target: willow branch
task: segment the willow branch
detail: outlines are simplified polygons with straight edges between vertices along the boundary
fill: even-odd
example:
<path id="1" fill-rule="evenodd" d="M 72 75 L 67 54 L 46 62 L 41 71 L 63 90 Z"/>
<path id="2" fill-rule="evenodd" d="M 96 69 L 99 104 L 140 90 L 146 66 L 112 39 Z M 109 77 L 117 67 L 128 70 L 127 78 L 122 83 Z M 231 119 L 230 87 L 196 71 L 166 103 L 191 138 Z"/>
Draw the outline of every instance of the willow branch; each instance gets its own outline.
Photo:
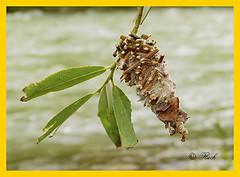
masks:
<path id="1" fill-rule="evenodd" d="M 134 26 L 131 32 L 133 34 L 137 34 L 139 27 L 141 23 L 141 19 L 143 14 L 143 11 L 144 7 L 139 7 L 137 17 L 136 17 Z"/>

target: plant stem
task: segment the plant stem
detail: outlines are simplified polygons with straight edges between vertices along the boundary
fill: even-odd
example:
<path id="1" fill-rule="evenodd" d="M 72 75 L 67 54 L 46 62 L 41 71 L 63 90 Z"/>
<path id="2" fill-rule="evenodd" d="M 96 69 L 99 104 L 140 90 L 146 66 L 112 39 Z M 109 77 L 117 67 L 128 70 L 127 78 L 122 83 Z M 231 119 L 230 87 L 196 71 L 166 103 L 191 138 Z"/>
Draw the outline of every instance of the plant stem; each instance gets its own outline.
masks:
<path id="1" fill-rule="evenodd" d="M 142 15 L 143 15 L 143 11 L 144 7 L 139 7 L 137 16 L 136 17 L 134 26 L 131 32 L 133 34 L 137 34 L 141 21 Z"/>
<path id="2" fill-rule="evenodd" d="M 116 62 L 115 62 L 110 66 L 106 68 L 111 70 L 111 71 L 107 78 L 103 84 L 95 93 L 96 95 L 96 93 L 100 93 L 100 92 L 105 85 L 111 80 L 112 84 L 113 82 L 113 76 L 116 66 Z"/>

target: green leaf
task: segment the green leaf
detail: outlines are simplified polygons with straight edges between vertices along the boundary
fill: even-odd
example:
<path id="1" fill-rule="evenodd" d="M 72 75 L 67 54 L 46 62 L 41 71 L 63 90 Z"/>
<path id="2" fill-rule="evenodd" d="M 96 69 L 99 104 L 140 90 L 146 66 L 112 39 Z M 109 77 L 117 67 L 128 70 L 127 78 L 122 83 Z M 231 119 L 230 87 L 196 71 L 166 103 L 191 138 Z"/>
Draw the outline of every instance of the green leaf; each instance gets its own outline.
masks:
<path id="1" fill-rule="evenodd" d="M 45 133 L 38 138 L 38 143 L 42 141 L 44 139 L 49 136 L 51 136 L 52 133 L 56 133 L 55 132 L 59 127 L 60 126 L 75 112 L 84 104 L 95 94 L 89 94 L 85 96 L 72 103 L 72 104 L 68 106 L 61 111 L 50 120 L 44 128 L 43 130 L 44 132 Z"/>
<path id="2" fill-rule="evenodd" d="M 62 90 L 68 88 L 85 81 L 97 76 L 101 74 L 106 71 L 106 68 L 101 66 L 83 66 L 85 67 L 80 67 L 67 69 L 60 71 L 49 76 L 43 80 L 39 82 L 35 83 L 33 83 L 23 89 L 24 94 L 26 95 L 21 98 L 21 101 L 27 101 L 37 97 L 41 96 L 50 92 L 54 92 Z"/>
<path id="3" fill-rule="evenodd" d="M 129 100 L 125 94 L 123 93 L 121 89 L 114 85 L 113 88 L 112 92 L 113 98 L 113 104 L 114 114 L 116 118 L 116 120 L 120 135 L 122 144 L 122 146 L 127 148 L 132 147 L 138 142 L 136 135 L 134 131 L 133 126 L 131 120 L 131 104 Z"/>
<path id="4" fill-rule="evenodd" d="M 151 6 L 144 6 L 143 11 L 143 12 L 140 24 L 142 25 L 144 21 L 149 13 L 151 9 Z"/>
<path id="5" fill-rule="evenodd" d="M 98 116 L 99 116 L 103 126 L 105 128 L 106 132 L 116 147 L 120 147 L 121 145 L 121 141 L 119 133 L 114 114 L 112 105 L 112 101 L 111 94 L 109 94 L 110 90 L 106 89 L 106 84 L 102 89 L 100 95 L 98 107 Z"/>

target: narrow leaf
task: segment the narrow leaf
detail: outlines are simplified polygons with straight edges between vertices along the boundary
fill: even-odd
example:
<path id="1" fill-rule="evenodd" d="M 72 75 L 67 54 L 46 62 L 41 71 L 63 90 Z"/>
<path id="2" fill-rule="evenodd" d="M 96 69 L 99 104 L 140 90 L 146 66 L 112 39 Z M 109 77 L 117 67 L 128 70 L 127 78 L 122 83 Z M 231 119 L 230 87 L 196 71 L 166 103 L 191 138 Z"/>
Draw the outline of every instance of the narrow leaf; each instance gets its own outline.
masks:
<path id="1" fill-rule="evenodd" d="M 144 21 L 149 13 L 151 9 L 151 6 L 144 6 L 143 12 L 140 24 L 142 25 Z"/>
<path id="2" fill-rule="evenodd" d="M 114 114 L 112 105 L 112 101 L 111 94 L 109 94 L 109 89 L 108 91 L 105 85 L 102 90 L 101 90 L 98 107 L 98 116 L 99 116 L 103 126 L 105 128 L 106 132 L 116 147 L 120 147 L 121 145 L 121 141 L 116 121 Z"/>
<path id="3" fill-rule="evenodd" d="M 113 92 L 112 90 L 113 100 L 113 104 L 114 114 L 116 118 L 116 120 L 120 135 L 122 144 L 122 146 L 127 148 L 132 147 L 138 142 L 131 120 L 131 104 L 129 100 L 125 94 L 123 93 L 121 89 L 116 86 L 113 86 Z"/>
<path id="4" fill-rule="evenodd" d="M 106 71 L 106 68 L 101 66 L 83 66 L 85 67 L 80 67 L 67 69 L 60 71 L 49 76 L 43 80 L 39 82 L 35 83 L 33 83 L 23 89 L 24 94 L 26 95 L 21 98 L 21 101 L 27 101 L 37 97 L 41 96 L 50 92 L 54 92 L 62 90 L 68 88 L 85 81 L 97 76 L 101 74 Z"/>
<path id="5" fill-rule="evenodd" d="M 39 137 L 38 139 L 38 143 L 40 142 L 47 137 L 50 136 L 55 133 L 56 128 L 57 129 L 75 112 L 84 104 L 93 96 L 93 94 L 89 94 L 85 96 L 72 103 L 72 104 L 68 106 L 61 111 L 50 120 L 44 128 L 44 134 Z"/>

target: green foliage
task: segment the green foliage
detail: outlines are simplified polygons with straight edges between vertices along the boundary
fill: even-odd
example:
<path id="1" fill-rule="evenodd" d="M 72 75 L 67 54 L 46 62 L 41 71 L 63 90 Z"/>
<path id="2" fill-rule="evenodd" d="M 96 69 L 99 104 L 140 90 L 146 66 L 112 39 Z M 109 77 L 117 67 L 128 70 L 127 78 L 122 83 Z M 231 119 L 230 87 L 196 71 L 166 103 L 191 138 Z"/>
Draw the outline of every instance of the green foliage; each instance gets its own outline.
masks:
<path id="1" fill-rule="evenodd" d="M 112 99 L 111 90 L 108 89 L 106 84 L 102 89 L 100 95 L 98 107 L 98 116 L 99 116 L 103 126 L 105 128 L 106 132 L 116 147 L 120 147 L 121 145 L 121 141 L 118 129 L 116 122 L 116 119 L 113 110 Z"/>
<path id="2" fill-rule="evenodd" d="M 123 148 L 124 147 L 132 147 L 138 142 L 131 120 L 131 105 L 130 101 L 127 97 L 122 91 L 121 89 L 114 85 L 112 90 L 113 102 L 113 108 L 120 135 Z"/>
<path id="3" fill-rule="evenodd" d="M 84 104 L 95 94 L 89 94 L 85 96 L 72 103 L 72 104 L 68 106 L 61 111 L 50 120 L 44 128 L 43 130 L 45 133 L 38 138 L 38 143 L 40 142 L 47 137 L 56 131 L 59 127 L 60 126 L 75 112 Z"/>
<path id="4" fill-rule="evenodd" d="M 21 101 L 27 101 L 37 97 L 41 96 L 50 92 L 54 92 L 62 90 L 68 88 L 85 81 L 97 76 L 101 74 L 106 71 L 106 68 L 101 66 L 83 66 L 85 67 L 80 67 L 67 69 L 60 71 L 49 76 L 43 80 L 39 82 L 35 83 L 33 83 L 23 89 L 24 94 L 26 95 L 21 98 Z"/>
<path id="5" fill-rule="evenodd" d="M 133 147 L 138 141 L 131 121 L 131 104 L 127 96 L 123 93 L 121 89 L 114 85 L 113 77 L 116 66 L 116 61 L 111 66 L 107 67 L 97 66 L 88 66 L 66 69 L 53 74 L 49 76 L 43 80 L 39 82 L 33 83 L 23 89 L 24 95 L 20 100 L 25 102 L 37 97 L 44 95 L 50 92 L 54 92 L 66 89 L 80 83 L 95 77 L 103 73 L 107 70 L 111 71 L 106 80 L 103 84 L 96 92 L 86 95 L 74 102 L 70 105 L 66 107 L 51 119 L 43 129 L 44 133 L 38 138 L 38 143 L 45 139 L 47 137 L 53 136 L 60 126 L 75 112 L 84 104 L 94 95 L 100 93 L 98 108 L 98 115 L 100 118 L 102 124 L 111 140 L 115 144 L 116 148 L 121 146 L 127 148 Z M 137 33 L 140 23 L 142 24 L 144 20 L 150 11 L 150 7 L 145 8 L 143 7 L 139 7 L 139 11 L 136 20 L 135 25 L 132 31 L 135 35 Z M 110 80 L 112 84 L 112 90 L 106 88 Z"/>

